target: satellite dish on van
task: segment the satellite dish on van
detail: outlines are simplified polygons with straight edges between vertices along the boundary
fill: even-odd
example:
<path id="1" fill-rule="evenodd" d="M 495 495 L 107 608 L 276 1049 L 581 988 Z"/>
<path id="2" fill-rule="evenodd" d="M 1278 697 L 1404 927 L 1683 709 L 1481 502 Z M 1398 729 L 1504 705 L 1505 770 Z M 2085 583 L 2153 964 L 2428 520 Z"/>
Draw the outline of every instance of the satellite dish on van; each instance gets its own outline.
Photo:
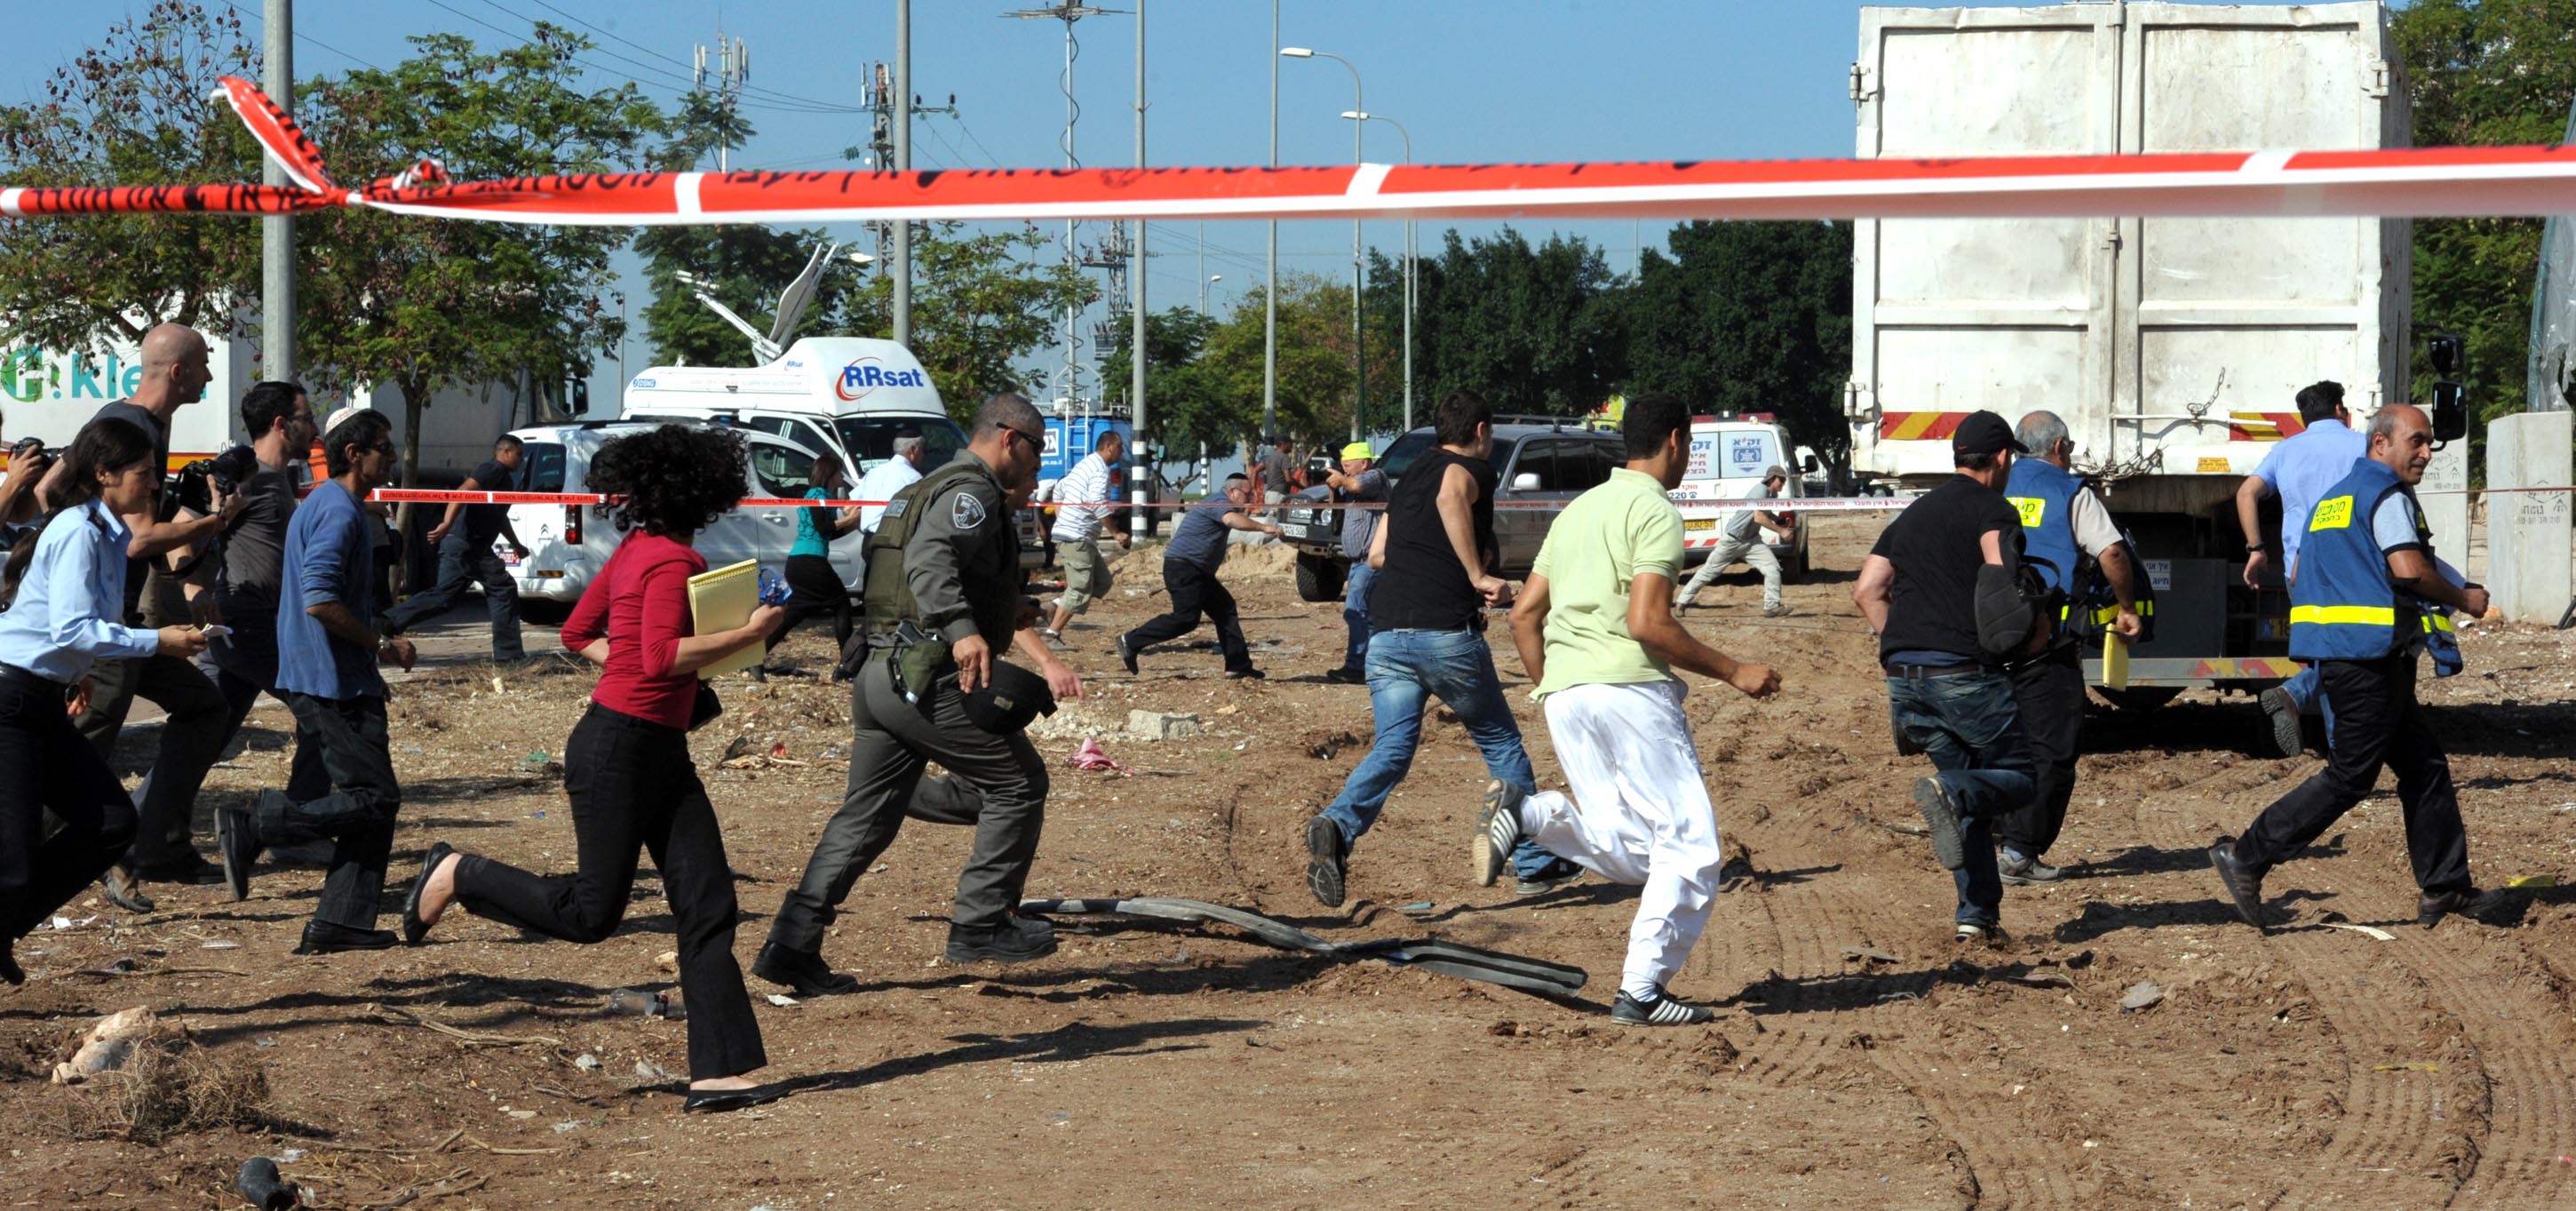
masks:
<path id="1" fill-rule="evenodd" d="M 764 362 L 777 360 L 785 344 L 814 301 L 821 276 L 842 244 L 834 242 L 817 249 L 807 265 L 783 291 L 777 305 L 777 313 L 768 336 L 769 349 L 763 353 Z"/>

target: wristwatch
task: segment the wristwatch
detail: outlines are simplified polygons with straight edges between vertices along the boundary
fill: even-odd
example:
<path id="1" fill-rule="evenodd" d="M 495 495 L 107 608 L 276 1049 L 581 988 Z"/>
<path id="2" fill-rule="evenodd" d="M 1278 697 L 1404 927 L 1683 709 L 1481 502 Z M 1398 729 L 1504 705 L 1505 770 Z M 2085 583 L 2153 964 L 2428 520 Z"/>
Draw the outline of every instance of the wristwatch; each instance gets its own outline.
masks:
<path id="1" fill-rule="evenodd" d="M 2267 544 L 2257 543 L 2247 545 L 2247 551 L 2249 554 L 2258 553 L 2265 553 L 2268 549 Z"/>

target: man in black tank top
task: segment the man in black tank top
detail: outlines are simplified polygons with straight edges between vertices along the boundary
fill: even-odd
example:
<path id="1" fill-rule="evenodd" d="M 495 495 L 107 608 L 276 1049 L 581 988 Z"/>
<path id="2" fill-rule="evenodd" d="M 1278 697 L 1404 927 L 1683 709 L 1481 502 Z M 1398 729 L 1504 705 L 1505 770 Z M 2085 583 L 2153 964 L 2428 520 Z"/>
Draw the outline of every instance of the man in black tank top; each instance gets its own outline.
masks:
<path id="1" fill-rule="evenodd" d="M 1379 572 L 1369 598 L 1370 642 L 1365 666 L 1376 730 L 1375 744 L 1332 803 L 1306 826 L 1310 891 L 1328 908 L 1344 903 L 1346 862 L 1353 842 L 1370 828 L 1413 761 L 1428 700 L 1436 695 L 1455 712 L 1481 750 L 1492 779 L 1529 793 L 1535 778 L 1482 633 L 1484 608 L 1509 603 L 1511 586 L 1491 572 L 1500 559 L 1491 521 L 1497 474 L 1489 459 L 1493 443 L 1490 407 L 1482 398 L 1464 391 L 1451 393 L 1435 410 L 1436 446 L 1412 465 L 1393 490 L 1367 560 Z M 1537 894 L 1580 877 L 1581 868 L 1524 839 L 1512 855 L 1522 895 Z"/>

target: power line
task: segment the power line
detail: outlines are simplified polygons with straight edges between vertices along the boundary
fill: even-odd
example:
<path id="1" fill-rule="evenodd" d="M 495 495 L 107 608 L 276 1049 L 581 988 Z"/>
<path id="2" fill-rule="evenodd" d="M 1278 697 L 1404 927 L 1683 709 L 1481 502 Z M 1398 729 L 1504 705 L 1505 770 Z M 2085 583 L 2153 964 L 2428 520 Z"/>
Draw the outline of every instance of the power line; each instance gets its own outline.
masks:
<path id="1" fill-rule="evenodd" d="M 384 69 L 368 60 L 341 50 L 299 31 L 295 35 L 296 39 L 381 73 Z M 229 0 L 223 0 L 227 7 L 247 18 L 264 21 L 264 14 L 252 12 Z"/>
<path id="2" fill-rule="evenodd" d="M 694 66 L 672 56 L 626 38 L 583 19 L 545 0 L 529 0 L 534 4 L 602 36 L 694 73 Z M 743 84 L 741 91 L 834 112 L 857 113 L 865 110 L 761 87 Z"/>
<path id="3" fill-rule="evenodd" d="M 521 37 L 518 32 L 475 16 L 440 0 L 427 0 L 431 5 L 507 37 Z M 567 56 L 571 62 L 610 77 L 623 77 L 628 83 L 640 85 L 644 82 L 631 72 L 623 72 L 577 56 Z M 670 88 L 683 93 L 695 90 L 694 82 L 684 77 L 675 77 L 640 63 L 636 65 L 663 77 L 658 83 L 660 87 Z M 810 113 L 831 112 L 806 107 L 764 104 L 757 106 L 744 106 L 782 112 Z M 485 0 L 497 10 L 522 20 L 526 18 Z"/>

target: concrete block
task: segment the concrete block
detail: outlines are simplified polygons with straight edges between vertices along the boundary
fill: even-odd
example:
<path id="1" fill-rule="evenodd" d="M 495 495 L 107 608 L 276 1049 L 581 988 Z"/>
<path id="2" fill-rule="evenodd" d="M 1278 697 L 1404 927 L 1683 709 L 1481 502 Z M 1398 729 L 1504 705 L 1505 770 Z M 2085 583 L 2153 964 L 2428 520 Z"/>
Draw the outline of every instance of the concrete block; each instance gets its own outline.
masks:
<path id="1" fill-rule="evenodd" d="M 1130 710 L 1127 730 L 1138 738 L 1150 741 L 1163 741 L 1198 736 L 1203 731 L 1198 714 L 1192 713 L 1165 713 L 1142 710 Z"/>
<path id="2" fill-rule="evenodd" d="M 2576 447 L 2570 446 L 2576 414 L 2543 411 L 2502 418 L 2489 424 L 2487 446 L 2488 587 L 2494 604 L 2512 621 L 2552 625 L 2564 618 L 2576 596 L 2576 558 L 2571 558 L 2571 483 L 2576 483 Z M 2512 491 L 2518 488 L 2549 488 L 2553 491 Z"/>
<path id="3" fill-rule="evenodd" d="M 2461 441 L 2448 444 L 2434 455 L 2416 492 L 2427 522 L 2432 528 L 2435 551 L 2452 564 L 2467 572 L 2471 545 L 2470 499 L 2466 492 L 2469 485 L 2469 442 Z"/>

